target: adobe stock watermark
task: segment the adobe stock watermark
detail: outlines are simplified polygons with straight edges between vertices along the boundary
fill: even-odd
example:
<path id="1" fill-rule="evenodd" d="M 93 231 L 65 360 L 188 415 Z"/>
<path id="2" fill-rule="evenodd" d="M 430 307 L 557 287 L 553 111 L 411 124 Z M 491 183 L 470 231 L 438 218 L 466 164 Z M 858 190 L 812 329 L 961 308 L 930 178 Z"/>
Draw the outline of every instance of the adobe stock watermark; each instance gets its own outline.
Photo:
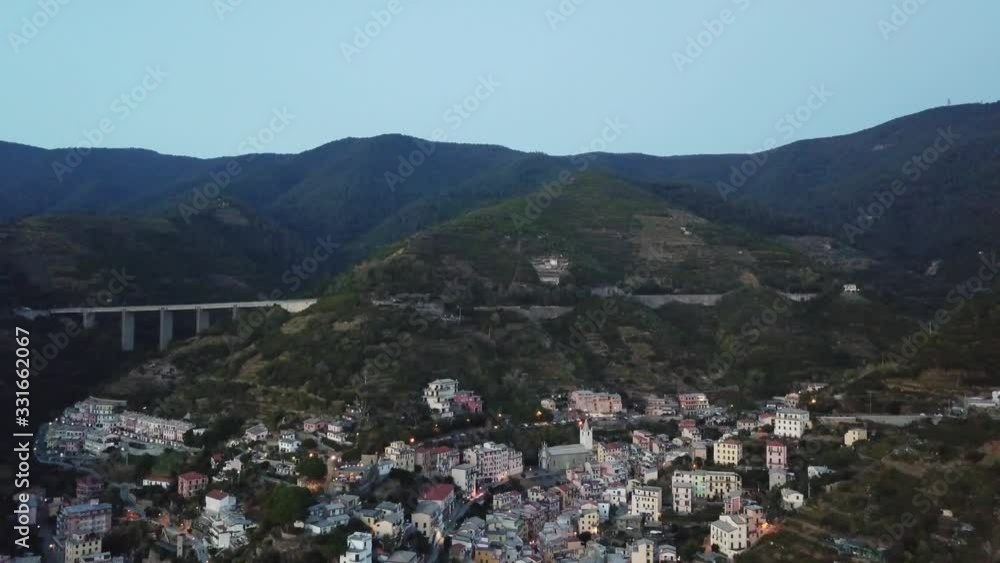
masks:
<path id="1" fill-rule="evenodd" d="M 58 181 L 62 182 L 65 176 L 77 168 L 89 154 L 103 142 L 107 136 L 114 132 L 116 128 L 116 122 L 109 117 L 104 117 L 98 122 L 97 127 L 90 129 L 84 129 L 81 133 L 83 138 L 79 142 L 77 147 L 68 149 L 62 161 L 57 160 L 51 161 L 51 167 Z M 128 119 L 137 108 L 148 98 L 149 94 L 159 88 L 168 74 L 157 65 L 155 67 L 147 66 L 144 75 L 138 84 L 130 90 L 119 95 L 110 104 L 109 111 L 116 116 L 119 123 Z"/>
<path id="2" fill-rule="evenodd" d="M 394 21 L 395 17 L 402 13 L 404 9 L 403 3 L 399 0 L 390 0 L 383 9 L 370 12 L 372 18 L 362 26 L 354 28 L 355 33 L 351 42 L 342 41 L 340 47 L 342 55 L 347 63 L 351 64 L 354 58 L 359 55 Z"/>
<path id="3" fill-rule="evenodd" d="M 230 13 L 234 12 L 237 8 L 243 4 L 244 0 L 213 0 L 212 5 L 218 19 L 221 23 Z"/>
<path id="4" fill-rule="evenodd" d="M 709 365 L 709 371 L 718 375 L 724 375 L 740 359 L 749 354 L 753 346 L 767 330 L 773 326 L 781 316 L 789 310 L 789 306 L 781 296 L 775 298 L 771 306 L 742 325 L 739 334 L 728 338 L 724 341 L 722 349 L 716 356 Z"/>
<path id="5" fill-rule="evenodd" d="M 286 107 L 272 109 L 272 115 L 267 126 L 263 127 L 240 143 L 236 151 L 247 156 L 234 157 L 227 160 L 224 166 L 209 173 L 211 180 L 203 186 L 194 188 L 191 192 L 190 202 L 183 202 L 178 205 L 178 210 L 185 222 L 190 224 L 193 217 L 210 207 L 211 203 L 218 198 L 222 190 L 229 186 L 235 179 L 243 173 L 243 168 L 238 159 L 245 158 L 246 162 L 252 162 L 256 155 L 250 151 L 260 152 L 275 139 L 276 135 L 284 130 L 297 117 L 288 111 Z"/>
<path id="6" fill-rule="evenodd" d="M 904 0 L 904 2 L 893 4 L 888 20 L 884 18 L 878 20 L 877 26 L 882 36 L 884 41 L 888 42 L 893 35 L 910 22 L 912 17 L 916 15 L 929 0 Z"/>
<path id="7" fill-rule="evenodd" d="M 61 13 L 62 7 L 68 5 L 71 0 L 39 0 L 37 4 L 38 8 L 30 17 L 22 17 L 19 32 L 8 32 L 8 41 L 15 55 L 20 53 L 22 47 L 26 45 L 33 39 L 54 19 Z"/>
<path id="8" fill-rule="evenodd" d="M 778 119 L 774 126 L 775 132 L 781 134 L 780 138 L 772 137 L 765 139 L 761 150 L 751 154 L 739 164 L 731 167 L 728 182 L 720 181 L 716 183 L 717 190 L 725 202 L 729 195 L 743 188 L 750 179 L 759 173 L 769 160 L 769 152 L 778 146 L 780 142 L 788 143 L 794 139 L 796 135 L 829 101 L 835 94 L 827 89 L 825 84 L 818 86 L 812 86 L 805 102 Z"/>
<path id="9" fill-rule="evenodd" d="M 318 272 L 322 264 L 331 258 L 341 245 L 331 239 L 329 234 L 324 240 L 321 236 L 316 238 L 316 244 L 311 253 L 285 270 L 280 278 L 285 287 L 276 287 L 269 293 L 259 295 L 259 299 L 265 301 L 278 301 L 287 298 L 289 293 L 296 291 L 312 276 Z M 237 351 L 247 340 L 278 308 L 274 306 L 265 312 L 255 309 L 245 314 L 239 314 L 235 335 L 225 334 L 223 339 L 231 353 Z"/>
<path id="10" fill-rule="evenodd" d="M 588 0 L 560 0 L 555 10 L 551 9 L 546 10 L 545 15 L 547 21 L 552 31 L 556 31 L 558 26 L 568 21 L 571 17 L 577 13 L 578 7 L 586 3 Z"/>
<path id="11" fill-rule="evenodd" d="M 894 180 L 887 189 L 876 191 L 872 197 L 873 201 L 865 208 L 859 206 L 857 217 L 853 223 L 848 222 L 843 225 L 844 234 L 850 243 L 854 244 L 858 236 L 867 233 L 875 223 L 879 219 L 890 209 L 895 202 L 897 197 L 905 194 L 910 184 L 914 184 L 946 153 L 954 146 L 961 135 L 954 133 L 949 126 L 947 129 L 939 128 L 937 136 L 931 145 L 918 154 L 912 156 L 901 166 L 901 173 L 905 178 Z"/>
<path id="12" fill-rule="evenodd" d="M 523 213 L 514 214 L 510 217 L 519 232 L 525 226 L 535 221 L 541 214 L 546 209 L 562 194 L 562 190 L 575 182 L 576 177 L 570 169 L 564 169 L 559 171 L 555 180 L 543 183 L 541 190 L 525 197 L 525 207 Z M 620 138 L 623 132 L 628 129 L 628 125 L 622 122 L 619 117 L 605 119 L 605 126 L 599 135 L 591 139 L 588 144 L 581 147 L 580 153 L 570 157 L 570 161 L 576 168 L 578 174 L 585 172 L 598 157 L 597 153 L 606 151 L 609 146 Z"/>
<path id="13" fill-rule="evenodd" d="M 973 298 L 976 294 L 989 288 L 989 282 L 993 280 L 1000 271 L 1000 263 L 995 250 L 988 253 L 980 252 L 980 259 L 982 264 L 975 275 L 951 289 L 944 300 L 951 306 L 938 309 L 930 320 L 918 322 L 920 328 L 911 335 L 903 339 L 899 353 L 890 352 L 885 356 L 886 360 L 891 361 L 903 366 L 908 365 L 911 360 L 915 358 L 921 348 L 928 343 L 933 335 L 952 320 L 956 314 L 963 309 L 967 301 Z"/>
<path id="14" fill-rule="evenodd" d="M 398 164 L 395 171 L 388 170 L 384 172 L 384 178 L 390 190 L 395 192 L 395 187 L 409 179 L 426 161 L 436 151 L 436 143 L 448 141 L 448 133 L 442 126 L 431 131 L 430 140 L 416 139 L 416 148 L 408 154 L 398 156 Z M 477 84 L 471 93 L 444 111 L 441 118 L 449 125 L 452 132 L 456 131 L 481 108 L 482 104 L 491 98 L 502 85 L 491 74 L 485 77 L 480 76 Z"/>
<path id="15" fill-rule="evenodd" d="M 61 319 L 64 327 L 60 331 L 47 333 L 40 350 L 32 350 L 32 375 L 37 375 L 45 369 L 62 351 L 66 349 L 71 341 L 82 333 L 87 326 L 86 319 L 82 324 L 69 317 Z M 129 275 L 124 268 L 119 270 L 112 269 L 103 289 L 88 296 L 81 307 L 103 307 L 113 305 L 116 297 L 122 294 L 130 287 L 134 285 L 135 276 Z"/>
<path id="16" fill-rule="evenodd" d="M 727 8 L 720 11 L 717 17 L 702 21 L 703 29 L 694 35 L 687 38 L 687 42 L 683 51 L 675 51 L 672 56 L 677 71 L 683 73 L 686 67 L 692 64 L 706 52 L 724 33 L 726 29 L 737 21 L 739 13 L 748 9 L 751 4 L 751 0 L 731 0 L 738 10 Z"/>
<path id="17" fill-rule="evenodd" d="M 907 529 L 911 528 L 918 523 L 918 515 L 926 513 L 948 493 L 950 489 L 958 483 L 961 476 L 955 468 L 944 465 L 944 475 L 925 489 L 915 490 L 911 502 L 912 510 L 905 511 L 901 514 L 898 522 L 894 524 L 885 526 L 884 532 L 879 538 L 880 545 L 891 546 L 903 539 Z"/>

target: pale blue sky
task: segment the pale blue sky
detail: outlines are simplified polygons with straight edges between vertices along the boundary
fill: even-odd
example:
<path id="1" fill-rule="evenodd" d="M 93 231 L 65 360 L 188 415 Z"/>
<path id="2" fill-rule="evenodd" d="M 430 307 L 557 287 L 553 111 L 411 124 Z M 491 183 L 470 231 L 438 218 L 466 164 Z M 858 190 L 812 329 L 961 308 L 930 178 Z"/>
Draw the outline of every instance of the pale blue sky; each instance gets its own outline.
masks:
<path id="1" fill-rule="evenodd" d="M 748 151 L 773 138 L 780 142 L 845 133 L 944 103 L 992 101 L 1000 97 L 999 3 L 994 0 L 855 0 L 822 3 L 797 0 L 631 1 L 591 0 L 401 0 L 388 25 L 375 24 L 371 12 L 390 8 L 390 0 L 319 1 L 211 0 L 130 1 L 12 0 L 0 3 L 0 66 L 2 73 L 0 139 L 51 148 L 82 144 L 83 130 L 97 128 L 104 119 L 115 126 L 97 145 L 108 147 L 142 147 L 173 154 L 214 156 L 238 153 L 246 137 L 270 125 L 275 109 L 295 115 L 264 149 L 270 152 L 299 152 L 342 137 L 402 133 L 428 138 L 439 128 L 453 141 L 491 143 L 558 154 L 581 152 L 614 117 L 628 127 L 607 150 L 664 155 Z M 730 13 L 704 51 L 679 70 L 674 56 L 727 9 Z M 810 89 L 823 86 L 834 94 L 804 122 L 779 130 L 778 120 L 809 100 Z M 148 66 L 168 74 L 128 110 L 114 99 L 141 86 Z M 920 6 L 895 32 L 880 30 L 879 19 L 890 23 L 894 5 Z M 354 43 L 355 29 L 367 26 L 379 34 L 346 61 L 342 44 Z M 478 109 L 463 116 L 448 109 L 475 94 L 481 79 L 500 84 L 479 90 Z M 560 5 L 576 7 L 563 21 L 552 20 Z M 45 1 L 60 6 L 53 17 L 39 15 Z M 21 18 L 45 22 L 33 36 Z M 219 16 L 218 5 L 240 4 Z"/>

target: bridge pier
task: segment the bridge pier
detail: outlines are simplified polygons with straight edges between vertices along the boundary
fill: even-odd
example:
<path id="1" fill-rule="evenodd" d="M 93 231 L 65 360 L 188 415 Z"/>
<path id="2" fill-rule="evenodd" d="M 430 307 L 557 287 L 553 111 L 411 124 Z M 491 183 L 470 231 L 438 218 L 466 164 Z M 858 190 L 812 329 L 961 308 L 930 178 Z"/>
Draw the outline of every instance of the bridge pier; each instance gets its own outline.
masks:
<path id="1" fill-rule="evenodd" d="M 165 309 L 160 309 L 159 351 L 164 351 L 168 348 L 173 336 L 173 312 Z"/>
<path id="2" fill-rule="evenodd" d="M 195 317 L 196 334 L 200 334 L 210 327 L 210 315 L 209 310 L 200 308 L 195 310 Z"/>
<path id="3" fill-rule="evenodd" d="M 232 320 L 237 321 L 239 317 L 239 310 L 238 306 L 234 305 L 232 309 Z"/>
<path id="4" fill-rule="evenodd" d="M 121 313 L 121 350 L 128 352 L 134 350 L 135 328 L 135 314 L 132 312 L 123 310 Z"/>
<path id="5" fill-rule="evenodd" d="M 91 311 L 84 311 L 82 314 L 82 321 L 84 329 L 89 329 L 95 327 L 96 314 Z"/>

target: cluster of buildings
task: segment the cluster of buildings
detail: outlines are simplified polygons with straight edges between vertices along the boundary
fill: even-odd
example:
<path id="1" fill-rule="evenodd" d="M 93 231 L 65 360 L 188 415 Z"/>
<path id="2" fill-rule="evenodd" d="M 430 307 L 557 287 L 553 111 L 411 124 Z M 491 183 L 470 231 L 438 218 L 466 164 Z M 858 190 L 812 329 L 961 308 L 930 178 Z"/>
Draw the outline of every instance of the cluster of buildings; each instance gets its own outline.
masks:
<path id="1" fill-rule="evenodd" d="M 113 523 L 113 509 L 111 504 L 100 502 L 97 497 L 103 488 L 103 483 L 94 479 L 77 481 L 77 497 L 72 503 L 63 505 L 57 515 L 55 535 L 50 545 L 57 560 L 69 562 L 85 562 L 110 561 L 114 559 L 109 551 L 104 550 L 103 538 L 111 530 Z M 85 498 L 80 497 L 81 492 Z"/>
<path id="2" fill-rule="evenodd" d="M 122 401 L 90 397 L 65 409 L 61 417 L 47 426 L 46 436 L 46 451 L 63 455 L 99 455 L 116 446 L 122 440 L 126 440 L 165 447 L 182 448 L 185 433 L 194 429 L 194 425 L 186 421 L 160 418 L 139 412 L 125 410 L 126 403 Z"/>
<path id="3" fill-rule="evenodd" d="M 438 379 L 429 383 L 423 393 L 424 400 L 434 416 L 441 418 L 452 418 L 457 413 L 479 413 L 483 411 L 483 401 L 480 396 L 469 390 L 459 390 L 459 381 L 452 379 Z"/>
<path id="4" fill-rule="evenodd" d="M 578 411 L 589 416 L 608 416 L 618 414 L 624 410 L 621 397 L 618 393 L 596 392 L 588 390 L 577 390 L 569 393 L 568 406 L 570 410 Z"/>
<path id="5" fill-rule="evenodd" d="M 385 448 L 382 460 L 391 462 L 392 467 L 414 472 L 418 466 L 423 474 L 433 477 L 451 477 L 457 486 L 470 496 L 476 496 L 484 487 L 503 482 L 522 473 L 524 468 L 522 453 L 505 444 L 487 442 L 469 447 L 462 451 L 446 446 L 415 447 L 402 441 L 394 441 Z"/>
<path id="6" fill-rule="evenodd" d="M 479 563 L 654 563 L 678 561 L 677 549 L 655 534 L 669 512 L 681 517 L 722 505 L 722 514 L 711 524 L 704 544 L 717 546 L 721 556 L 732 558 L 747 550 L 769 531 L 764 511 L 744 490 L 740 471 L 761 463 L 769 472 L 769 488 L 779 488 L 782 507 L 793 511 L 804 505 L 804 494 L 787 487 L 789 449 L 811 426 L 809 411 L 799 408 L 799 396 L 791 392 L 770 408 L 736 419 L 711 404 L 704 392 L 645 398 L 645 414 L 652 416 L 682 415 L 676 436 L 635 429 L 617 441 L 596 441 L 590 418 L 614 416 L 624 411 L 620 394 L 579 390 L 569 393 L 564 404 L 568 412 L 581 414 L 578 443 L 554 445 L 543 443 L 538 452 L 539 472 L 529 474 L 524 488 L 496 487 L 525 472 L 523 454 L 507 444 L 487 442 L 462 448 L 394 441 L 377 454 L 366 455 L 356 464 L 338 464 L 335 455 L 329 456 L 323 492 L 296 525 L 307 535 L 323 535 L 358 519 L 368 530 L 351 534 L 341 563 L 372 563 L 374 541 L 419 533 L 437 547 L 448 545 L 450 558 Z M 141 484 L 175 489 L 182 498 L 204 498 L 201 514 L 192 524 L 193 533 L 211 548 L 222 550 L 245 545 L 255 523 L 246 516 L 233 495 L 213 487 L 210 476 L 190 470 L 175 477 L 147 475 Z M 85 444 L 91 432 L 162 444 L 179 444 L 192 425 L 125 410 L 122 402 L 90 398 L 66 410 L 59 424 L 82 433 L 72 438 Z M 111 506 L 98 502 L 104 483 L 92 478 L 77 482 L 78 503 L 62 508 L 58 524 L 59 547 L 72 561 L 104 556 L 100 539 L 111 527 Z M 282 459 L 268 464 L 280 476 L 294 476 L 294 457 L 303 447 L 297 431 L 272 432 L 262 424 L 254 424 L 232 443 L 252 452 L 255 463 L 277 450 Z M 417 502 L 406 506 L 390 501 L 364 503 L 353 485 L 386 476 L 394 469 L 420 473 L 434 481 L 420 492 Z M 452 379 L 437 379 L 425 388 L 422 400 L 441 419 L 482 410 L 482 400 Z M 347 417 L 337 419 L 307 418 L 301 431 L 346 446 L 355 438 L 353 420 Z M 591 540 L 610 528 L 632 531 L 625 547 L 610 547 Z M 458 521 L 461 503 L 492 498 L 487 514 Z M 764 460 L 746 458 L 747 431 L 764 442 Z M 212 457 L 212 466 L 239 472 L 247 456 L 238 456 L 228 462 L 219 454 Z M 869 438 L 866 429 L 855 427 L 843 434 L 846 448 Z M 399 550 L 388 557 L 388 563 L 419 563 L 418 554 Z M 809 476 L 820 476 L 826 468 L 809 466 Z"/>
<path id="7" fill-rule="evenodd" d="M 256 527 L 255 523 L 245 516 L 235 497 L 221 490 L 216 489 L 210 491 L 204 495 L 204 505 L 200 516 L 194 522 L 193 529 L 210 547 L 221 550 L 240 547 L 248 543 L 248 532 Z"/>

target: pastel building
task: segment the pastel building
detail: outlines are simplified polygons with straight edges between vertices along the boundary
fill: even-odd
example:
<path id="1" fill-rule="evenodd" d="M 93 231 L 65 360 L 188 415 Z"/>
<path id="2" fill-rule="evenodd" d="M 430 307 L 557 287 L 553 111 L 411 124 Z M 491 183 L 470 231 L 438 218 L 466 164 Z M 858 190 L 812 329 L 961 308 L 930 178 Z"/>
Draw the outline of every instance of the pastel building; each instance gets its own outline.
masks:
<path id="1" fill-rule="evenodd" d="M 704 393 L 689 393 L 678 395 L 678 403 L 681 409 L 688 412 L 693 412 L 706 411 L 711 407 L 707 397 Z"/>
<path id="2" fill-rule="evenodd" d="M 782 441 L 772 440 L 767 442 L 765 451 L 766 455 L 766 465 L 767 469 L 785 468 L 787 465 L 787 447 Z"/>
<path id="3" fill-rule="evenodd" d="M 620 394 L 614 393 L 594 392 L 589 390 L 577 390 L 569 394 L 569 408 L 593 415 L 610 415 L 623 411 L 623 406 Z"/>
<path id="4" fill-rule="evenodd" d="M 112 525 L 112 505 L 108 503 L 99 503 L 92 501 L 86 504 L 64 506 L 60 511 L 57 518 L 57 533 L 62 536 L 82 536 L 90 534 L 101 536 L 108 532 Z"/>
<path id="5" fill-rule="evenodd" d="M 743 456 L 743 446 L 740 441 L 733 439 L 728 439 L 717 443 L 714 452 L 714 462 L 718 465 L 738 465 Z"/>
<path id="6" fill-rule="evenodd" d="M 463 453 L 463 461 L 475 467 L 478 480 L 480 485 L 506 481 L 509 477 L 519 475 L 523 472 L 523 458 L 520 452 L 504 444 L 497 444 L 490 441 L 467 449 Z"/>
<path id="7" fill-rule="evenodd" d="M 662 488 L 653 486 L 641 486 L 633 488 L 629 513 L 632 515 L 641 515 L 646 516 L 655 521 L 659 521 L 661 516 L 662 508 Z"/>
<path id="8" fill-rule="evenodd" d="M 179 475 L 177 479 L 178 494 L 185 498 L 189 498 L 200 492 L 206 488 L 209 482 L 209 478 L 205 475 L 195 471 L 191 471 Z"/>
<path id="9" fill-rule="evenodd" d="M 713 545 L 717 545 L 721 554 L 732 559 L 748 548 L 747 531 L 747 521 L 740 515 L 722 515 L 719 519 L 711 524 L 710 531 L 710 540 Z"/>
<path id="10" fill-rule="evenodd" d="M 774 423 L 774 435 L 779 436 L 793 438 L 797 439 L 802 437 L 809 424 L 810 416 L 808 411 L 799 409 L 789 408 L 778 408 Z"/>

